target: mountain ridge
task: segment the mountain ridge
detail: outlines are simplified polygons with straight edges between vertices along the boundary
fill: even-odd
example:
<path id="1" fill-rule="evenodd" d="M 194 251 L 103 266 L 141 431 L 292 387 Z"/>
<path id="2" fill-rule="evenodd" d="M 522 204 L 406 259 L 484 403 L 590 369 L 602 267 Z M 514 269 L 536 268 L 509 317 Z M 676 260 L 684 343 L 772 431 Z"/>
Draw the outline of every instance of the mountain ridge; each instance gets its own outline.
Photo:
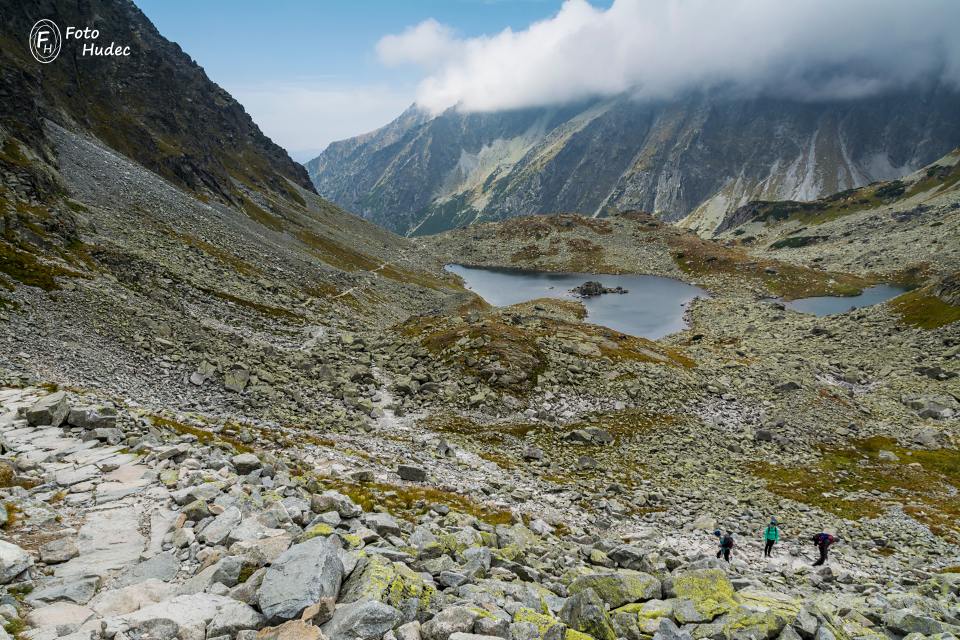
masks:
<path id="1" fill-rule="evenodd" d="M 615 211 L 646 210 L 672 222 L 693 214 L 704 228 L 718 225 L 724 216 L 752 199 L 811 199 L 878 180 L 895 178 L 917 169 L 960 144 L 960 126 L 951 115 L 960 108 L 960 94 L 935 86 L 844 102 L 805 103 L 761 97 L 734 98 L 720 94 L 692 94 L 670 101 L 640 103 L 625 97 L 590 101 L 562 107 L 485 114 L 448 111 L 429 119 L 411 119 L 409 113 L 384 128 L 334 145 L 305 165 L 318 191 L 344 207 L 399 233 L 421 235 L 465 225 L 519 215 L 576 211 L 595 216 Z"/>

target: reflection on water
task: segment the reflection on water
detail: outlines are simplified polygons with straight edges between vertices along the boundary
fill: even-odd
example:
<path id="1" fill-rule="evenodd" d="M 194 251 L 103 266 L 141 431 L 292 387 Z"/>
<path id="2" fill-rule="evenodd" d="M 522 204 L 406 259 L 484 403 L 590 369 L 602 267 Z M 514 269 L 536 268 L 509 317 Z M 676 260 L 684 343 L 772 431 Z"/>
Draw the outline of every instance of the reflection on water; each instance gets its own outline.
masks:
<path id="1" fill-rule="evenodd" d="M 844 313 L 853 309 L 875 305 L 897 296 L 906 291 L 906 288 L 883 284 L 867 288 L 860 295 L 847 297 L 837 296 L 826 296 L 803 298 L 783 303 L 788 307 L 797 311 L 822 316 Z"/>

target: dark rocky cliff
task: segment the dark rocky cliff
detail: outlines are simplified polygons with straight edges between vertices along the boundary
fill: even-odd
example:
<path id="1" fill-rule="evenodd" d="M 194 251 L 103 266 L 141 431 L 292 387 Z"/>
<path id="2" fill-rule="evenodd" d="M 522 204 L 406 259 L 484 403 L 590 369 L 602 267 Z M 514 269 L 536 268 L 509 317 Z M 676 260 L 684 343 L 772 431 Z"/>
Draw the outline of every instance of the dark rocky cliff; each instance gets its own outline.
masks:
<path id="1" fill-rule="evenodd" d="M 185 189 L 224 201 L 237 201 L 235 181 L 255 189 L 266 189 L 293 198 L 297 197 L 287 180 L 313 191 L 303 167 L 290 159 L 286 152 L 264 135 L 238 102 L 207 77 L 206 73 L 178 45 L 164 38 L 137 7 L 127 0 L 87 0 L 68 2 L 3 0 L 0 4 L 0 124 L 29 149 L 47 160 L 51 159 L 42 124 L 45 117 L 69 129 L 91 132 L 115 149 Z M 64 34 L 67 26 L 96 28 L 100 33 L 96 46 L 106 46 L 113 42 L 131 47 L 129 57 L 101 57 L 81 56 L 81 41 L 65 41 L 59 57 L 45 66 L 34 60 L 28 48 L 28 33 L 39 18 L 52 19 Z M 49 188 L 48 179 L 34 166 L 32 174 L 42 188 Z"/>

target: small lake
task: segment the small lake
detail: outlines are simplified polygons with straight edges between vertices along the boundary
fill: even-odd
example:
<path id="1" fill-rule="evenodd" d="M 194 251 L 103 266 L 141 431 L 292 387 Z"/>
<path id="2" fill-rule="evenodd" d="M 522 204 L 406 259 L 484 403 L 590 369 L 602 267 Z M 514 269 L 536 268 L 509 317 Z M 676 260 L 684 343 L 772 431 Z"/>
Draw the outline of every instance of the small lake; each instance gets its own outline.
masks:
<path id="1" fill-rule="evenodd" d="M 447 264 L 447 270 L 463 278 L 468 288 L 494 306 L 507 306 L 543 297 L 582 301 L 588 312 L 587 322 L 605 326 L 623 333 L 654 339 L 686 329 L 683 315 L 688 304 L 696 297 L 710 297 L 707 292 L 695 286 L 670 278 L 642 275 L 617 275 L 578 273 L 558 273 L 496 268 L 478 268 Z M 610 293 L 582 299 L 569 291 L 587 281 L 597 281 L 607 288 L 622 287 L 629 292 L 624 294 Z"/>
<path id="2" fill-rule="evenodd" d="M 800 312 L 823 316 L 844 313 L 853 309 L 875 305 L 897 296 L 909 290 L 905 288 L 883 284 L 864 289 L 860 295 L 854 296 L 827 296 L 803 298 L 784 302 L 787 307 Z"/>

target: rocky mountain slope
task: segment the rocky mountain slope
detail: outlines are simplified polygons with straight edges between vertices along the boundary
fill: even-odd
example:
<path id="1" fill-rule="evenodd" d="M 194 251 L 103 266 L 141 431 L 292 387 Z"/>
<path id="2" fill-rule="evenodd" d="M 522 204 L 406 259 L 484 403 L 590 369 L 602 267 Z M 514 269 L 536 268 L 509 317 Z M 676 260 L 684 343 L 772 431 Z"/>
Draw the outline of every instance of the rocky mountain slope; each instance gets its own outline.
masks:
<path id="1" fill-rule="evenodd" d="M 952 169 L 935 169 L 926 200 L 905 185 L 902 199 L 836 218 L 829 242 L 775 248 L 755 231 L 711 241 L 639 212 L 598 219 L 571 215 L 525 217 L 409 241 L 359 218 L 313 194 L 220 92 L 199 80 L 189 106 L 157 101 L 171 121 L 199 114 L 189 131 L 204 160 L 195 173 L 166 172 L 191 156 L 167 144 L 140 158 L 128 130 L 20 88 L 35 69 L 25 67 L 0 91 L 34 114 L 4 114 L 0 235 L 0 639 L 135 640 L 315 639 L 342 640 L 812 640 L 952 638 L 960 626 L 960 507 L 960 287 L 956 259 L 958 216 Z M 684 330 L 656 341 L 593 325 L 579 301 L 539 300 L 491 308 L 441 268 L 447 262 L 594 272 L 654 273 L 696 283 L 711 293 L 689 304 Z M 849 293 L 895 276 L 919 287 L 889 303 L 825 318 L 798 313 L 774 298 Z M 120 63 L 82 83 L 91 96 L 146 80 L 140 66 Z M 811 535 L 825 529 L 840 538 L 827 563 L 814 567 Z M 738 541 L 730 564 L 716 559 L 715 528 L 733 532 Z M 773 514 L 782 524 L 773 558 L 762 557 L 761 532 Z M 141 20 L 119 0 L 70 6 Z M 209 122 L 222 107 L 247 124 L 221 132 Z M 237 148 L 248 166 L 268 169 L 246 177 L 229 169 Z M 137 137 L 161 123 L 147 110 L 133 119 Z M 199 78 L 181 58 L 176 72 Z"/>
<path id="2" fill-rule="evenodd" d="M 693 213 L 707 225 L 717 226 L 725 214 L 752 200 L 808 200 L 878 180 L 896 179 L 939 157 L 960 143 L 960 126 L 953 114 L 960 108 L 960 95 L 940 87 L 845 102 L 807 103 L 761 98 L 748 99 L 696 94 L 661 103 L 639 103 L 625 97 L 557 108 L 468 114 L 450 110 L 432 119 L 409 111 L 385 128 L 355 139 L 335 143 L 305 166 L 321 195 L 395 232 L 422 235 L 474 223 L 528 214 L 570 211 L 599 216 L 612 211 L 644 210 L 671 221 Z"/>

